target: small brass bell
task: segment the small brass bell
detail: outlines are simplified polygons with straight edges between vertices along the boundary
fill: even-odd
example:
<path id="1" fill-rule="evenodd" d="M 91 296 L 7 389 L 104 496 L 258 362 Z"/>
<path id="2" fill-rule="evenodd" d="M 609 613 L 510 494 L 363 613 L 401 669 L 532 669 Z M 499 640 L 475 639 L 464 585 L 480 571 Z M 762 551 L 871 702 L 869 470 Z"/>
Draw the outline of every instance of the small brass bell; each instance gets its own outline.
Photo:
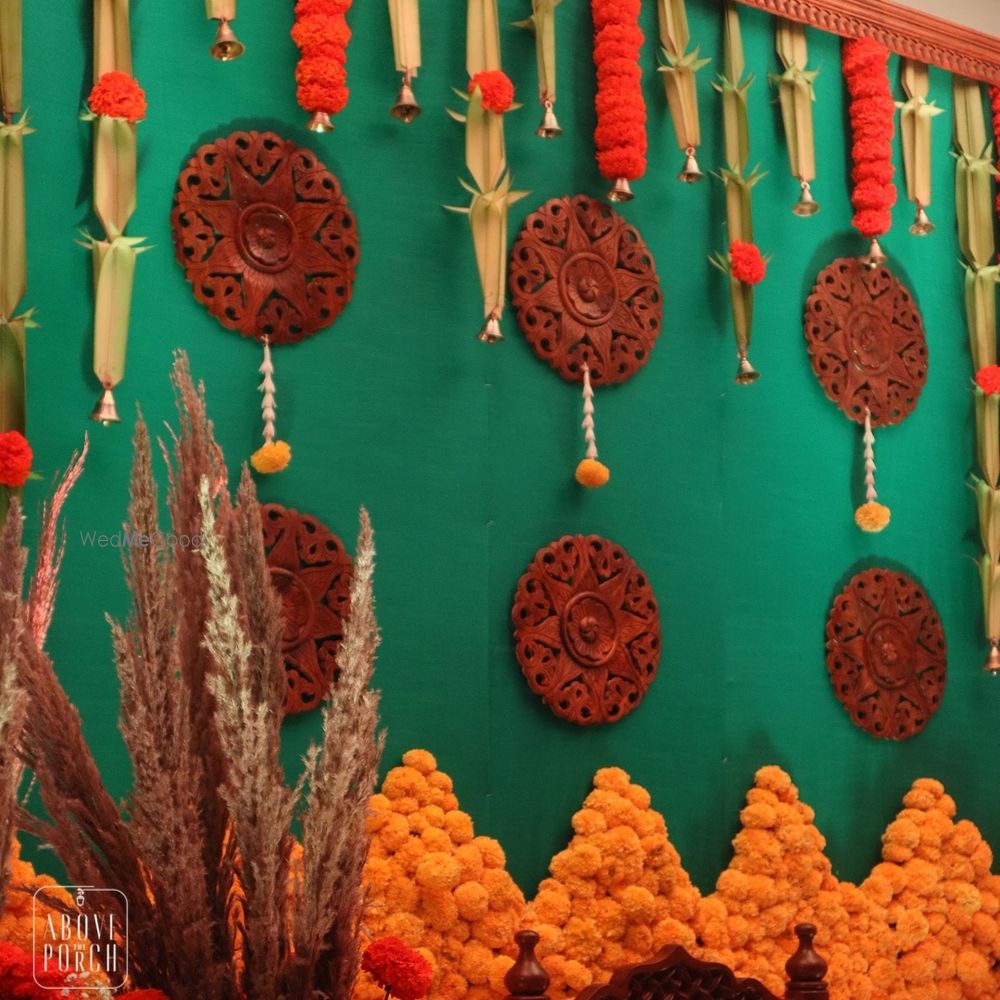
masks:
<path id="1" fill-rule="evenodd" d="M 801 190 L 800 197 L 793 207 L 792 210 L 795 215 L 801 217 L 808 217 L 814 215 L 820 210 L 820 206 L 814 199 L 811 194 L 810 186 L 807 181 L 801 181 Z"/>
<path id="2" fill-rule="evenodd" d="M 556 118 L 551 100 L 544 103 L 544 113 L 541 123 L 535 133 L 537 137 L 548 139 L 554 138 L 562 134 L 562 130 Z"/>
<path id="3" fill-rule="evenodd" d="M 220 18 L 215 40 L 209 51 L 212 57 L 220 61 L 230 61 L 239 57 L 244 53 L 245 47 L 238 39 L 226 18 Z"/>
<path id="4" fill-rule="evenodd" d="M 624 202 L 632 200 L 634 196 L 627 179 L 622 176 L 616 179 L 612 188 L 608 195 L 609 200 L 615 202 Z"/>
<path id="5" fill-rule="evenodd" d="M 422 110 L 411 87 L 409 77 L 405 77 L 402 83 L 395 103 L 390 110 L 390 115 L 403 123 L 408 124 L 421 114 Z"/>
<path id="6" fill-rule="evenodd" d="M 120 419 L 118 415 L 115 401 L 110 387 L 105 387 L 102 394 L 90 415 L 90 419 L 105 426 L 114 423 L 119 423 Z"/>
<path id="7" fill-rule="evenodd" d="M 491 316 L 477 335 L 477 339 L 488 344 L 494 344 L 504 339 L 500 326 L 498 318 L 494 316 Z"/>
<path id="8" fill-rule="evenodd" d="M 918 236 L 923 236 L 927 235 L 933 231 L 935 227 L 930 221 L 923 206 L 918 201 L 916 217 L 909 229 L 910 234 Z"/>
<path id="9" fill-rule="evenodd" d="M 991 639 L 991 649 L 983 668 L 985 671 L 994 675 L 1000 674 L 1000 650 L 998 650 L 998 639 Z"/>
<path id="10" fill-rule="evenodd" d="M 745 353 L 740 352 L 738 356 L 739 360 L 737 373 L 735 379 L 736 384 L 747 385 L 756 381 L 760 376 L 758 371 L 753 367 Z"/>
<path id="11" fill-rule="evenodd" d="M 686 159 L 682 170 L 678 175 L 678 180 L 691 184 L 695 183 L 703 179 L 704 175 L 697 162 L 695 156 L 695 147 L 690 146 L 685 149 Z"/>
<path id="12" fill-rule="evenodd" d="M 319 111 L 314 111 L 307 124 L 307 128 L 311 131 L 318 133 L 325 133 L 333 130 L 334 126 L 327 112 Z"/>
<path id="13" fill-rule="evenodd" d="M 872 237 L 869 250 L 866 256 L 862 258 L 865 264 L 868 269 L 874 269 L 883 264 L 887 259 L 876 238 Z"/>

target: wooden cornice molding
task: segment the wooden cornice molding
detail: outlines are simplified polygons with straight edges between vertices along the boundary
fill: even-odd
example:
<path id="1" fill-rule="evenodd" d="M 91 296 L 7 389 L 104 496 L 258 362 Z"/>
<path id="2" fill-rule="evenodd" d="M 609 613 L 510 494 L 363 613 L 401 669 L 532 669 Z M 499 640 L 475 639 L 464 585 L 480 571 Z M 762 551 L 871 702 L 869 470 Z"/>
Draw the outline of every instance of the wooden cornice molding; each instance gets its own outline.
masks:
<path id="1" fill-rule="evenodd" d="M 900 55 L 945 69 L 981 81 L 1000 85 L 1000 39 L 888 0 L 738 0 L 743 4 L 844 37 L 871 37 Z M 999 0 L 986 0 L 995 4 Z"/>

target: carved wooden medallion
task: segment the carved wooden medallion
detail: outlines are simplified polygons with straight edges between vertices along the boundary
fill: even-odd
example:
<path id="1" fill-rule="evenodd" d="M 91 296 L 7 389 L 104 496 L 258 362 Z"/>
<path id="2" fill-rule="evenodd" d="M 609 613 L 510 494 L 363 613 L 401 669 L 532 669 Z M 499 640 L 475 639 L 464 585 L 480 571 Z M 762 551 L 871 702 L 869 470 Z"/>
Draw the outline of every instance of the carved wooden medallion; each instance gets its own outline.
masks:
<path id="1" fill-rule="evenodd" d="M 512 613 L 518 660 L 531 689 L 542 697 L 555 714 L 581 725 L 618 721 L 638 706 L 656 675 L 660 654 L 660 622 L 656 600 L 646 576 L 619 545 L 598 536 L 565 536 L 541 549 L 519 582 Z"/>
<path id="2" fill-rule="evenodd" d="M 522 331 L 537 354 L 568 380 L 582 381 L 582 365 L 588 364 L 594 385 L 625 381 L 647 362 L 662 323 L 662 294 L 650 252 L 637 231 L 607 205 L 580 195 L 552 199 L 528 216 L 511 254 L 510 279 L 513 303 Z"/>
<path id="3" fill-rule="evenodd" d="M 873 426 L 897 424 L 913 410 L 927 378 L 928 354 L 921 315 L 907 290 L 884 265 L 870 268 L 859 258 L 839 258 L 820 272 L 806 304 L 804 330 L 813 369 L 829 398 L 851 419 L 864 424 L 866 407 L 870 410 Z"/>
<path id="4" fill-rule="evenodd" d="M 312 153 L 273 133 L 236 132 L 200 148 L 180 173 L 171 217 L 177 258 L 199 301 L 226 327 L 275 344 L 293 343 L 334 322 L 350 298 L 360 251 L 356 223 L 336 179 Z"/>
<path id="5" fill-rule="evenodd" d="M 264 544 L 272 582 L 281 596 L 284 627 L 282 642 L 288 686 L 286 691 L 285 708 L 287 713 L 302 712 L 317 706 L 338 677 L 337 658 L 343 634 L 343 623 L 349 609 L 349 591 L 352 563 L 340 539 L 314 518 L 277 504 L 262 505 Z"/>
<path id="6" fill-rule="evenodd" d="M 920 732 L 939 707 L 946 681 L 946 644 L 942 626 L 932 602 L 910 577 L 892 570 L 876 568 L 855 575 L 835 601 L 826 625 L 827 667 L 836 695 L 857 725 L 879 739 L 904 740 Z"/>

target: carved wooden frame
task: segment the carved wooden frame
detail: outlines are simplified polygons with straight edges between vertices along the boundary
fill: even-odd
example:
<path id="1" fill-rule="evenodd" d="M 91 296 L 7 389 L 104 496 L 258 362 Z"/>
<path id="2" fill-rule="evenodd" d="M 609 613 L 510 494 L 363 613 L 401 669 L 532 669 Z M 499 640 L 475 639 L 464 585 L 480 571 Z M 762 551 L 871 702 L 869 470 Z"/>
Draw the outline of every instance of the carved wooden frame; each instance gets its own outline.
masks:
<path id="1" fill-rule="evenodd" d="M 903 56 L 937 66 L 977 80 L 1000 85 L 1000 39 L 922 11 L 888 0 L 738 0 L 743 4 L 844 37 L 871 37 Z"/>

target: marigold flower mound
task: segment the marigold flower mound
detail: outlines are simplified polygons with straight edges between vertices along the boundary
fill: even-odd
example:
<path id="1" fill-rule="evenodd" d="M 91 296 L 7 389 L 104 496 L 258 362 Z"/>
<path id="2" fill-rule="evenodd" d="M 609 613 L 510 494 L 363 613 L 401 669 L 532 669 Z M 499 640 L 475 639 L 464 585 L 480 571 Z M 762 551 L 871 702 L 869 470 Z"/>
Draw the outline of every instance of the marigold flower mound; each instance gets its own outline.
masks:
<path id="1" fill-rule="evenodd" d="M 692 948 L 696 942 L 690 924 L 700 898 L 670 841 L 663 816 L 651 808 L 649 793 L 618 767 L 598 770 L 591 791 L 572 821 L 574 836 L 566 848 L 550 861 L 550 878 L 543 880 L 522 921 L 541 935 L 536 953 L 552 978 L 548 994 L 554 999 L 572 997 L 587 984 L 607 981 L 618 966 L 644 960 L 665 944 L 680 943 Z"/>
<path id="2" fill-rule="evenodd" d="M 495 994 L 505 995 L 502 980 L 516 953 L 514 934 L 521 924 L 525 905 L 523 895 L 505 869 L 505 855 L 497 840 L 476 835 L 471 818 L 460 809 L 451 778 L 437 768 L 436 758 L 425 750 L 412 750 L 403 755 L 402 765 L 388 771 L 379 793 L 371 798 L 367 824 L 373 840 L 364 876 L 371 900 L 364 927 L 369 938 L 396 937 L 425 957 L 431 963 L 432 977 L 428 997 L 432 1000 L 493 1000 Z M 384 993 L 373 982 L 358 982 L 354 1000 L 380 1000 Z"/>

